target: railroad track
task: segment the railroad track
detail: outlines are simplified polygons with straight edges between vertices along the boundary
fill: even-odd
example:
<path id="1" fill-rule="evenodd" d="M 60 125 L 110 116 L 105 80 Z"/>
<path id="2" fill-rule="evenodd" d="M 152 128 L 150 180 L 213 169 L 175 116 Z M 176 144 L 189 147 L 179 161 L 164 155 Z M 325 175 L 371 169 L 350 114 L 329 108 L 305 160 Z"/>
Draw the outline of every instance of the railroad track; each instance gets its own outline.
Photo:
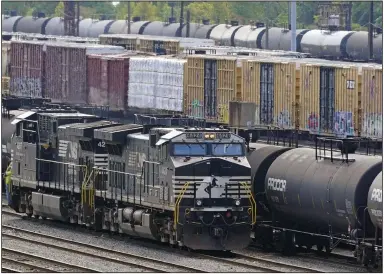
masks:
<path id="1" fill-rule="evenodd" d="M 280 268 L 284 269 L 284 271 L 278 271 L 281 272 L 288 272 L 315 273 L 319 273 L 323 272 L 312 268 L 305 267 L 293 265 L 289 265 L 285 263 L 278 262 L 271 260 L 254 256 L 251 256 L 243 254 L 237 252 L 233 252 L 233 254 L 237 257 L 235 258 L 243 259 L 250 262 L 261 262 L 269 265 L 269 267 Z"/>
<path id="2" fill-rule="evenodd" d="M 200 269 L 186 266 L 171 262 L 167 262 L 147 257 L 124 252 L 117 251 L 98 246 L 65 239 L 28 230 L 6 225 L 2 225 L 3 232 L 2 234 L 3 238 L 9 238 L 18 240 L 29 243 L 64 251 L 68 251 L 80 255 L 95 258 L 114 263 L 126 265 L 130 267 L 136 267 L 151 272 L 169 272 L 163 270 L 165 266 L 172 272 L 200 272 L 198 273 L 207 272 Z M 42 238 L 49 241 L 36 240 L 32 238 Z M 18 235 L 12 234 L 6 231 L 9 230 L 13 232 L 17 232 Z M 135 261 L 139 261 L 142 263 L 126 261 L 134 259 Z M 27 237 L 21 236 L 22 234 L 27 235 Z M 80 246 L 83 250 L 78 250 Z M 102 255 L 98 255 L 101 253 L 105 253 Z"/>
<path id="3" fill-rule="evenodd" d="M 193 251 L 188 253 L 184 250 L 178 251 L 199 258 L 218 261 L 230 265 L 251 269 L 257 272 L 272 272 L 276 273 L 283 272 L 299 272 L 318 273 L 322 271 L 311 268 L 304 267 L 278 262 L 268 259 L 243 254 L 236 252 L 227 253 L 225 254 L 221 253 L 219 256 L 210 254 L 206 252 Z M 93 254 L 95 254 L 99 251 L 106 252 L 112 255 L 122 256 L 141 259 L 145 261 L 167 266 L 168 267 L 175 267 L 188 272 L 207 272 L 202 270 L 183 266 L 168 262 L 160 261 L 161 262 L 148 258 L 108 249 L 102 247 L 60 238 L 53 236 L 43 234 L 28 230 L 6 225 L 2 225 L 3 231 L 8 229 L 28 235 L 39 237 L 44 237 L 47 239 L 61 242 L 64 244 L 68 244 L 80 246 L 94 250 L 91 254 L 97 258 L 98 256 Z M 52 247 L 59 248 L 63 250 L 67 250 L 67 248 L 56 244 L 42 243 L 32 239 L 27 238 L 26 241 L 33 243 L 39 243 L 48 247 Z M 21 217 L 25 215 L 8 210 L 4 210 L 7 206 L 3 205 L 3 213 L 9 215 Z M 155 243 L 156 247 L 151 244 L 152 247 L 161 249 L 165 251 L 169 251 L 169 248 Z M 18 236 L 11 235 L 3 232 L 3 236 L 10 237 L 20 237 Z M 87 251 L 87 253 L 75 250 L 80 254 L 85 255 L 90 255 Z M 152 269 L 152 271 L 157 271 L 165 272 L 156 268 L 156 270 Z M 114 262 L 122 262 L 114 259 L 110 258 Z M 103 256 L 99 256 L 99 258 L 108 259 Z M 23 241 L 26 238 L 22 237 Z"/>
<path id="4" fill-rule="evenodd" d="M 93 272 L 91 273 L 100 272 L 93 269 L 83 267 L 47 258 L 31 254 L 8 248 L 2 247 L 2 265 L 5 270 L 4 272 L 8 272 L 7 269 L 11 272 L 70 272 L 82 272 L 86 273 Z"/>

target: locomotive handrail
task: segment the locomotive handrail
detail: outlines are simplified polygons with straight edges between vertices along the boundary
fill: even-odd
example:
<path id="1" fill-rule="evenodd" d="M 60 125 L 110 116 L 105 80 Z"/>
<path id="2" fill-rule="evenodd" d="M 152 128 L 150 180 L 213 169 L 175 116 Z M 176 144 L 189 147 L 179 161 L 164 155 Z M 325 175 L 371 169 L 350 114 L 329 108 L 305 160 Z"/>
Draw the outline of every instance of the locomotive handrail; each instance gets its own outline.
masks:
<path id="1" fill-rule="evenodd" d="M 177 198 L 175 205 L 174 218 L 175 219 L 174 224 L 174 228 L 176 229 L 177 227 L 179 215 L 178 213 L 179 209 L 179 204 L 190 183 L 191 182 L 186 182 L 183 187 Z"/>
<path id="2" fill-rule="evenodd" d="M 256 202 L 251 191 L 249 186 L 244 182 L 239 182 L 243 185 L 247 192 L 249 196 L 249 198 L 251 205 L 251 212 L 252 224 L 253 226 L 256 222 L 256 212 L 257 208 L 256 206 Z"/>
<path id="3" fill-rule="evenodd" d="M 54 163 L 66 165 L 77 167 L 81 167 L 85 169 L 85 173 L 84 178 L 86 178 L 88 174 L 88 167 L 85 165 L 81 165 L 70 163 L 61 162 L 52 160 L 41 159 L 39 158 L 35 158 L 35 160 L 40 161 Z"/>

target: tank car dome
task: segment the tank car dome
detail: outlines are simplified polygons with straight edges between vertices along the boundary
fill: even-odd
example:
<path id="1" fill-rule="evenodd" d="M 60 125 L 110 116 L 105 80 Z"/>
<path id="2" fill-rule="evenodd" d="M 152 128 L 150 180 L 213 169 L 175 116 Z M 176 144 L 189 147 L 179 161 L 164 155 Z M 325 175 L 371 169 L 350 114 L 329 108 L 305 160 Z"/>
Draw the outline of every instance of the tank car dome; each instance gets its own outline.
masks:
<path id="1" fill-rule="evenodd" d="M 17 22 L 23 18 L 22 16 L 12 16 L 14 17 L 5 18 L 2 24 L 2 31 L 9 32 L 16 32 L 16 26 Z"/>
<path id="2" fill-rule="evenodd" d="M 344 233 L 350 230 L 362 229 L 364 209 L 366 205 L 368 192 L 371 184 L 382 168 L 382 159 L 363 155 L 349 155 L 351 160 L 347 163 L 338 159 L 334 151 L 333 161 L 323 158 L 320 162 L 315 158 L 315 149 L 305 148 L 297 148 L 285 152 L 274 161 L 268 170 L 265 180 L 266 193 L 269 204 L 285 222 L 297 223 L 312 231 L 327 233 L 331 223 L 333 233 Z"/>
<path id="3" fill-rule="evenodd" d="M 380 227 L 378 228 L 382 229 L 383 223 L 383 216 L 382 212 L 383 206 L 382 198 L 383 182 L 383 174 L 381 171 L 374 180 L 370 188 L 367 199 L 367 206 L 369 210 L 369 212 L 370 218 L 375 227 Z"/>
<path id="4" fill-rule="evenodd" d="M 100 21 L 97 21 L 92 24 L 89 28 L 89 37 L 97 37 L 101 34 L 104 34 L 108 33 L 109 27 L 113 24 L 111 23 L 116 22 L 113 20 L 104 20 Z"/>
<path id="5" fill-rule="evenodd" d="M 165 28 L 164 22 L 156 21 L 152 22 L 150 22 L 144 29 L 143 33 L 141 34 L 146 35 L 150 35 L 161 36 L 164 26 Z"/>
<path id="6" fill-rule="evenodd" d="M 64 22 L 63 18 L 59 17 L 55 17 L 50 20 L 49 20 L 45 28 L 45 34 L 48 35 L 53 35 L 62 36 L 65 34 L 64 29 Z"/>

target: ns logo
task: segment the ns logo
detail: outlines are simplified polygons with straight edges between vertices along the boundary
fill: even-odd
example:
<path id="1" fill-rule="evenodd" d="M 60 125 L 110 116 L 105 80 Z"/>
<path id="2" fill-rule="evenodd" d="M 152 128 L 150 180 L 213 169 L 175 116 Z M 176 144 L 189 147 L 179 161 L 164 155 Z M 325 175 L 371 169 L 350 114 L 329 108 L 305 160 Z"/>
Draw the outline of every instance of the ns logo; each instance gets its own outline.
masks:
<path id="1" fill-rule="evenodd" d="M 382 190 L 380 189 L 375 189 L 377 188 L 373 189 L 371 197 L 371 200 L 374 201 L 381 203 L 382 203 Z"/>
<path id="2" fill-rule="evenodd" d="M 286 180 L 272 178 L 268 178 L 268 189 L 281 192 L 285 192 L 286 190 Z"/>

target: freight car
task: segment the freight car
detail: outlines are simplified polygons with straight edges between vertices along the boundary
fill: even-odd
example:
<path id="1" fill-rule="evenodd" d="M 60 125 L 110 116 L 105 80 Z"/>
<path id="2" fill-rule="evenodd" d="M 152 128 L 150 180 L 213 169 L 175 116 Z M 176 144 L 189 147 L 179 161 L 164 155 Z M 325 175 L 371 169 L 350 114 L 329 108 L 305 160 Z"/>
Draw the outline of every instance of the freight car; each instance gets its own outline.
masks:
<path id="1" fill-rule="evenodd" d="M 295 246 L 302 246 L 309 249 L 316 245 L 318 250 L 325 249 L 328 253 L 341 241 L 356 246 L 356 255 L 359 261 L 367 265 L 377 267 L 381 260 L 382 246 L 381 232 L 382 226 L 382 214 L 381 210 L 382 202 L 382 158 L 359 155 L 351 155 L 342 158 L 336 151 L 320 151 L 307 148 L 299 148 L 295 149 L 257 144 L 248 157 L 252 170 L 253 190 L 258 209 L 257 224 L 252 237 L 267 248 L 273 246 L 288 254 L 295 253 Z M 368 209 L 371 218 L 366 214 Z"/>
<path id="2" fill-rule="evenodd" d="M 194 23 L 184 24 L 180 30 L 180 24 L 172 21 L 166 22 L 154 21 L 156 22 L 144 21 L 140 21 L 140 18 L 136 18 L 131 24 L 131 34 L 135 34 L 154 35 L 172 37 L 188 37 L 204 39 L 213 39 L 219 45 L 247 47 L 263 49 L 282 50 L 290 50 L 291 30 L 284 28 L 279 28 L 275 27 L 268 29 L 268 43 L 266 40 L 267 36 L 266 29 L 262 23 L 240 26 L 236 20 L 229 23 L 215 25 L 204 19 L 202 23 Z M 296 51 L 310 54 L 314 57 L 330 59 L 344 59 L 354 61 L 370 61 L 368 49 L 368 32 L 362 31 L 315 30 L 299 29 L 296 33 L 296 41 L 297 47 Z M 3 31 L 9 31 L 30 32 L 39 30 L 41 25 L 41 34 L 64 35 L 64 28 L 63 19 L 56 17 L 51 19 L 15 16 L 4 18 Z M 79 27 L 79 35 L 85 37 L 97 37 L 102 34 L 123 34 L 127 33 L 129 23 L 125 20 L 95 20 L 88 18 L 80 20 Z M 380 63 L 382 62 L 382 30 L 378 27 L 373 39 L 373 61 Z"/>
<path id="3" fill-rule="evenodd" d="M 103 229 L 156 240 L 193 249 L 216 250 L 229 250 L 243 248 L 249 244 L 251 227 L 256 221 L 255 203 L 250 189 L 251 181 L 251 170 L 245 154 L 245 144 L 244 139 L 226 130 L 218 128 L 212 129 L 184 127 L 168 127 L 156 125 L 123 124 L 99 119 L 97 117 L 67 110 L 35 110 L 15 120 L 16 130 L 11 142 L 13 151 L 12 174 L 12 189 L 11 198 L 8 202 L 15 211 L 25 213 L 29 216 L 44 217 L 81 224 L 96 229 Z M 176 118 L 169 118 L 163 124 L 173 124 Z"/>

